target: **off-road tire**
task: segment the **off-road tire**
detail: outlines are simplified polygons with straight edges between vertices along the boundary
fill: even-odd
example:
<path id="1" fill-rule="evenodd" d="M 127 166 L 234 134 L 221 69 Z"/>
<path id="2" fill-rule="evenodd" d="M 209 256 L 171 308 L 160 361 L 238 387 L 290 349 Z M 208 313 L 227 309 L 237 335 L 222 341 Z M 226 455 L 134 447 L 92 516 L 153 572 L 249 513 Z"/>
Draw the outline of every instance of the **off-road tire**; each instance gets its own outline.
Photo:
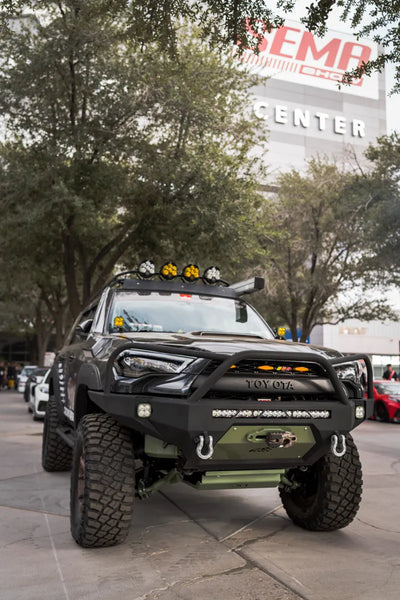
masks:
<path id="1" fill-rule="evenodd" d="M 374 403 L 374 417 L 376 421 L 381 422 L 388 422 L 389 420 L 389 414 L 384 402 L 380 401 Z"/>
<path id="2" fill-rule="evenodd" d="M 83 547 L 102 547 L 115 545 L 124 541 L 129 531 L 133 512 L 135 485 L 133 444 L 129 430 L 122 428 L 111 416 L 104 414 L 90 414 L 83 417 L 78 426 L 72 464 L 71 481 L 71 533 L 76 542 Z"/>
<path id="3" fill-rule="evenodd" d="M 295 468 L 287 473 L 288 478 L 302 483 L 300 487 L 291 491 L 287 487 L 280 490 L 280 494 L 283 505 L 288 515 L 295 524 L 305 529 L 316 531 L 332 531 L 345 527 L 351 523 L 356 515 L 359 507 L 362 491 L 362 471 L 358 451 L 351 435 L 346 434 L 346 454 L 340 458 L 333 455 L 331 451 L 320 459 L 305 472 Z"/>
<path id="4" fill-rule="evenodd" d="M 42 465 L 44 469 L 49 472 L 68 471 L 71 469 L 72 457 L 72 449 L 58 434 L 56 430 L 60 425 L 55 397 L 50 395 L 47 405 L 44 423 L 42 446 Z"/>

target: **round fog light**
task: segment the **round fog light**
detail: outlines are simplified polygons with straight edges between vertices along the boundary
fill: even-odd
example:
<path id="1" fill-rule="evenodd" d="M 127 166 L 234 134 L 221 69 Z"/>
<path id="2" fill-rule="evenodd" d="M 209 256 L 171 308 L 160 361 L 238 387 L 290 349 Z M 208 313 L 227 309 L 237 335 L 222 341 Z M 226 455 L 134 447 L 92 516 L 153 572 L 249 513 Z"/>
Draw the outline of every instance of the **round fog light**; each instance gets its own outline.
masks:
<path id="1" fill-rule="evenodd" d="M 151 416 L 152 409 L 151 404 L 147 403 L 139 403 L 137 407 L 137 415 L 142 418 L 147 418 Z"/>
<path id="2" fill-rule="evenodd" d="M 363 406 L 357 406 L 355 409 L 355 415 L 356 419 L 364 419 L 365 415 L 365 410 Z"/>

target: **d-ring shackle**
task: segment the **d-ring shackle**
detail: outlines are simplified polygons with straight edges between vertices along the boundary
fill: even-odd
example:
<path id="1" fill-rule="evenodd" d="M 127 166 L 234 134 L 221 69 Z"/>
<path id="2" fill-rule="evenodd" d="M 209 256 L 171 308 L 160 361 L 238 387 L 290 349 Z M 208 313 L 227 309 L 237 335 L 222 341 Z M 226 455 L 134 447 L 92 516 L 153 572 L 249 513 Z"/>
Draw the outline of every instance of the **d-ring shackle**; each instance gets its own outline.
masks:
<path id="1" fill-rule="evenodd" d="M 346 452 L 346 440 L 344 435 L 339 435 L 333 434 L 331 437 L 331 450 L 333 454 L 337 457 L 343 457 Z M 338 451 L 338 447 L 339 437 L 340 439 L 340 444 L 342 449 Z"/>
<path id="2" fill-rule="evenodd" d="M 205 460 L 209 459 L 212 457 L 214 449 L 213 446 L 213 435 L 207 436 L 208 439 L 206 444 L 205 440 L 206 439 L 204 435 L 199 435 L 199 440 L 196 447 L 196 453 L 199 458 Z M 205 444 L 206 445 L 208 445 L 208 451 L 205 453 L 203 452 Z"/>

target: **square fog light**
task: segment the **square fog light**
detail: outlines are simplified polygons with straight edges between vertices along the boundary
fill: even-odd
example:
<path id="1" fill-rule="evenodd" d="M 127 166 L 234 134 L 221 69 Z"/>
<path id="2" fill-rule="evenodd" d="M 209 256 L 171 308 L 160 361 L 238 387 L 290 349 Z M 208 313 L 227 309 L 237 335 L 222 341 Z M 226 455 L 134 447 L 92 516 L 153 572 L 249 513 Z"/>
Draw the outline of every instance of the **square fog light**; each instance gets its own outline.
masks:
<path id="1" fill-rule="evenodd" d="M 142 418 L 148 418 L 151 416 L 152 410 L 151 404 L 147 403 L 141 403 L 137 405 L 137 415 Z"/>
<path id="2" fill-rule="evenodd" d="M 355 409 L 355 415 L 356 419 L 364 419 L 365 417 L 365 411 L 364 406 L 357 406 Z"/>

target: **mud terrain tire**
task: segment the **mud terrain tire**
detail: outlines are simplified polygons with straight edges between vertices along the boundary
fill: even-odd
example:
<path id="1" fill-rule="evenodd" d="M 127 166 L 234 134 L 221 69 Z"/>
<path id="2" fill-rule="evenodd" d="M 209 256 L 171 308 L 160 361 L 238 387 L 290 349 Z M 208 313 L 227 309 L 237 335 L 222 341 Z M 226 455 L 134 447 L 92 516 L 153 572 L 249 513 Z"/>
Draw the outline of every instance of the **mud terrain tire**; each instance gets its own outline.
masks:
<path id="1" fill-rule="evenodd" d="M 99 547 L 112 546 L 123 542 L 128 534 L 132 518 L 135 487 L 133 444 L 129 430 L 122 428 L 111 416 L 104 414 L 90 414 L 83 417 L 78 426 L 72 464 L 71 481 L 71 533 L 76 542 L 83 547 Z"/>
<path id="2" fill-rule="evenodd" d="M 346 441 L 347 451 L 341 459 L 333 455 L 331 451 L 320 459 L 306 471 L 295 469 L 288 472 L 288 478 L 301 483 L 300 487 L 291 491 L 286 488 L 280 489 L 280 494 L 283 505 L 288 515 L 295 524 L 305 529 L 316 531 L 332 531 L 345 527 L 352 522 L 357 513 L 361 499 L 362 487 L 362 471 L 357 448 L 350 434 L 346 434 Z"/>
<path id="3" fill-rule="evenodd" d="M 44 423 L 42 446 L 42 465 L 44 469 L 49 472 L 64 471 L 68 471 L 71 469 L 72 455 L 72 450 L 58 434 L 56 430 L 60 425 L 55 397 L 50 395 L 47 405 Z"/>

